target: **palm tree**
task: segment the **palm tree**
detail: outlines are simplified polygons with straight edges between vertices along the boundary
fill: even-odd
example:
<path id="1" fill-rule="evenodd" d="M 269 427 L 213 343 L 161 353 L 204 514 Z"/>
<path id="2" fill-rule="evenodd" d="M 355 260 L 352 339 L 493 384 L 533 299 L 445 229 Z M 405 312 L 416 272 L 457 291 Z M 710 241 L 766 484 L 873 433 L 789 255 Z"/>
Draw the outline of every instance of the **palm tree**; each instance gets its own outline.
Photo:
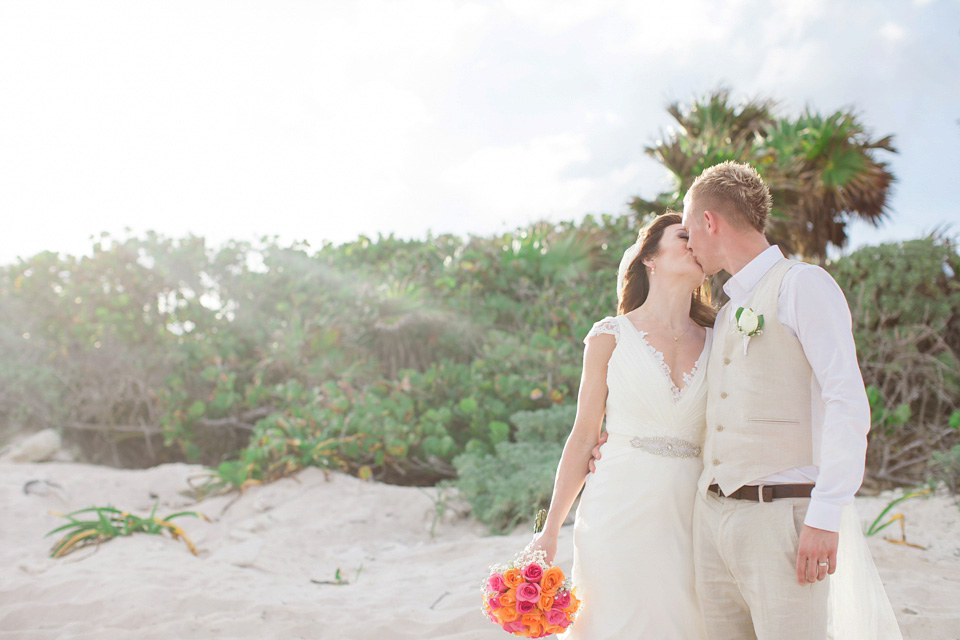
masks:
<path id="1" fill-rule="evenodd" d="M 753 158 L 753 149 L 774 122 L 771 111 L 775 105 L 771 100 L 758 100 L 739 105 L 732 104 L 728 89 L 719 89 L 702 98 L 695 98 L 687 108 L 676 101 L 668 105 L 667 110 L 680 127 L 669 130 L 651 146 L 645 147 L 645 152 L 658 160 L 671 172 L 675 185 L 673 190 L 659 194 L 652 202 L 636 197 L 628 204 L 641 216 L 660 213 L 666 208 L 677 209 L 682 206 L 682 199 L 696 177 L 706 168 L 727 160 L 747 162 Z"/>
<path id="2" fill-rule="evenodd" d="M 757 99 L 738 104 L 732 102 L 728 89 L 719 89 L 703 97 L 694 99 L 687 108 L 673 102 L 666 108 L 680 126 L 644 150 L 664 164 L 674 178 L 674 188 L 658 195 L 651 201 L 636 197 L 629 204 L 640 217 L 669 208 L 680 209 L 684 195 L 694 180 L 704 169 L 726 160 L 750 163 L 759 171 L 770 188 L 774 203 L 767 236 L 787 253 L 818 261 L 825 259 L 828 245 L 842 247 L 847 243 L 846 224 L 850 218 L 861 218 L 877 226 L 886 216 L 889 190 L 894 178 L 885 164 L 874 157 L 877 150 L 895 152 L 890 135 L 874 142 L 851 110 L 840 110 L 826 117 L 807 109 L 797 118 L 774 115 L 776 103 L 768 99 Z"/>
<path id="3" fill-rule="evenodd" d="M 774 174 L 787 178 L 779 207 L 786 215 L 775 219 L 771 230 L 773 235 L 789 238 L 796 253 L 810 258 L 821 259 L 825 257 L 828 245 L 842 247 L 847 243 L 846 225 L 849 219 L 858 218 L 877 226 L 888 216 L 887 201 L 894 178 L 887 165 L 875 157 L 876 149 L 895 153 L 891 135 L 873 141 L 851 110 L 840 110 L 824 117 L 808 108 L 797 119 L 780 118 L 766 136 L 765 147 L 774 160 Z"/>

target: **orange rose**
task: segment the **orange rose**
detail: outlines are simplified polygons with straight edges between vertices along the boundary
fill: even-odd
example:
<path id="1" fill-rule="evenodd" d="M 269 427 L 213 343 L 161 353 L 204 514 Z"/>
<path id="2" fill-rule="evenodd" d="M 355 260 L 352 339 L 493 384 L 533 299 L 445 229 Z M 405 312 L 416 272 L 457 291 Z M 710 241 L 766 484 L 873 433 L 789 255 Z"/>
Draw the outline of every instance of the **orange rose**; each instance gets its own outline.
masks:
<path id="1" fill-rule="evenodd" d="M 511 622 L 520 618 L 520 615 L 513 606 L 504 606 L 494 612 L 497 616 L 501 623 Z"/>
<path id="2" fill-rule="evenodd" d="M 515 568 L 511 568 L 504 572 L 503 577 L 505 584 L 509 587 L 514 588 L 525 581 L 520 570 Z"/>
<path id="3" fill-rule="evenodd" d="M 531 613 L 529 614 L 524 614 L 521 618 L 522 623 L 527 626 L 527 637 L 531 637 L 535 638 L 543 635 L 544 631 L 544 621 L 541 614 L 537 613 Z"/>
<path id="4" fill-rule="evenodd" d="M 530 612 L 532 613 L 522 614 L 521 620 L 525 625 L 529 626 L 535 623 L 543 623 L 543 617 L 541 613 L 537 612 Z"/>
<path id="5" fill-rule="evenodd" d="M 540 584 L 542 593 L 553 596 L 565 580 L 564 572 L 558 567 L 554 566 L 546 570 L 543 574 Z"/>
<path id="6" fill-rule="evenodd" d="M 541 594 L 539 602 L 539 607 L 542 611 L 546 611 L 550 609 L 553 605 L 554 597 L 546 594 Z"/>
<path id="7" fill-rule="evenodd" d="M 516 603 L 516 588 L 512 588 L 507 590 L 507 591 L 500 595 L 499 601 L 502 607 L 514 608 Z"/>
<path id="8" fill-rule="evenodd" d="M 563 609 L 569 613 L 575 612 L 579 608 L 580 602 L 575 593 L 576 589 L 574 588 L 570 593 L 570 602 L 568 606 Z"/>

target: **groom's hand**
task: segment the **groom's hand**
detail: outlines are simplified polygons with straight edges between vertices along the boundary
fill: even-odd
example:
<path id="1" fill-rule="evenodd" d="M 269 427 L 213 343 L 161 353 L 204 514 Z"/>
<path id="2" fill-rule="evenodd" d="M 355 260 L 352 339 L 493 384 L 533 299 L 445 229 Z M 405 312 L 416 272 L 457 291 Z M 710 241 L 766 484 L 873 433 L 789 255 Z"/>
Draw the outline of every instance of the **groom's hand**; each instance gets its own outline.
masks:
<path id="1" fill-rule="evenodd" d="M 797 577 L 800 584 L 813 583 L 825 579 L 826 575 L 834 573 L 837 565 L 838 533 L 815 528 L 804 525 L 799 536 L 799 546 L 797 564 Z M 827 563 L 826 567 L 821 565 L 821 563 Z"/>
<path id="2" fill-rule="evenodd" d="M 596 468 L 596 460 L 601 459 L 600 447 L 608 440 L 608 432 L 604 430 L 601 434 L 597 444 L 591 451 L 592 456 L 588 463 L 588 468 L 590 473 L 595 472 Z"/>

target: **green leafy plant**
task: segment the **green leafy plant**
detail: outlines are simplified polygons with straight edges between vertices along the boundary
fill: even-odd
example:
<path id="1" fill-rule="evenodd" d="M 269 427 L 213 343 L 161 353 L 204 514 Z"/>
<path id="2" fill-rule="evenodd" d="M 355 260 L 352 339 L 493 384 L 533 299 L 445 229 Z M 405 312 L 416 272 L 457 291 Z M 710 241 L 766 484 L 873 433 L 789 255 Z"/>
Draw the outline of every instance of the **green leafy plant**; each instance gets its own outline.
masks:
<path id="1" fill-rule="evenodd" d="M 52 548 L 51 553 L 52 558 L 58 558 L 89 545 L 96 545 L 119 536 L 128 536 L 134 533 L 143 533 L 159 535 L 166 531 L 176 540 L 182 539 L 192 554 L 197 555 L 197 548 L 182 529 L 171 520 L 185 516 L 197 517 L 206 520 L 206 516 L 194 511 L 183 511 L 171 514 L 163 518 L 156 517 L 156 502 L 149 516 L 142 518 L 110 506 L 85 508 L 66 514 L 56 514 L 67 518 L 69 522 L 48 532 L 45 537 L 58 533 L 65 532 Z M 77 519 L 78 514 L 94 514 L 96 519 Z"/>
<path id="2" fill-rule="evenodd" d="M 912 416 L 912 411 L 909 403 L 902 403 L 891 409 L 886 408 L 883 396 L 879 388 L 875 385 L 868 385 L 866 390 L 871 412 L 871 426 L 875 429 L 882 429 L 884 433 L 889 434 L 899 427 L 908 423 Z"/>

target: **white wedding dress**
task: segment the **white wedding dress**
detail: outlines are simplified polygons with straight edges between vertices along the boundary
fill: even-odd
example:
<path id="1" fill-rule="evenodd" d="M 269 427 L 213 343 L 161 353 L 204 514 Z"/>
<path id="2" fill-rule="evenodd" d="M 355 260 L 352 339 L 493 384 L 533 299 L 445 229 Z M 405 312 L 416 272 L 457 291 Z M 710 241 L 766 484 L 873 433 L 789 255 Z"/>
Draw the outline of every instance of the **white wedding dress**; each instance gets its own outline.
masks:
<path id="1" fill-rule="evenodd" d="M 697 640 L 705 637 L 695 591 L 692 543 L 692 516 L 697 482 L 703 467 L 700 452 L 705 435 L 706 363 L 713 332 L 708 328 L 705 345 L 693 370 L 683 374 L 684 387 L 676 388 L 662 354 L 655 351 L 628 319 L 620 315 L 597 322 L 587 336 L 613 334 L 617 343 L 609 361 L 607 376 L 606 429 L 609 435 L 593 474 L 588 475 L 576 514 L 572 579 L 582 604 L 578 618 L 560 638 L 567 640 Z"/>

